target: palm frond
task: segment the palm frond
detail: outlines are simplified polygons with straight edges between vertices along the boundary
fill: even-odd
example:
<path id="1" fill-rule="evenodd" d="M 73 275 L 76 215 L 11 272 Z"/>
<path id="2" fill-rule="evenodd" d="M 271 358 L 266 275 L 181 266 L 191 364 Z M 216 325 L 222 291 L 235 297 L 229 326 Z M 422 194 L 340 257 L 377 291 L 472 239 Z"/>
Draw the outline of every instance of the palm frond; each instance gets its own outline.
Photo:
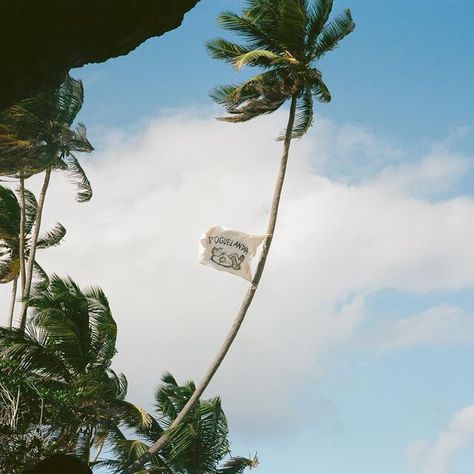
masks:
<path id="1" fill-rule="evenodd" d="M 32 192 L 25 188 L 24 190 L 25 206 L 25 235 L 30 234 L 36 219 L 37 209 L 37 201 L 35 196 Z M 20 200 L 19 192 L 17 194 Z"/>
<path id="2" fill-rule="evenodd" d="M 249 52 L 253 51 L 253 49 L 244 46 L 221 38 L 216 38 L 211 40 L 206 43 L 206 47 L 209 54 L 212 58 L 216 59 L 220 59 L 230 63 L 234 63 L 236 57 L 240 56 Z"/>
<path id="3" fill-rule="evenodd" d="M 60 88 L 45 93 L 45 97 L 56 106 L 56 114 L 55 121 L 61 123 L 71 126 L 80 110 L 82 108 L 84 97 L 84 91 L 82 83 L 80 80 L 75 79 L 68 75 L 59 87 Z"/>
<path id="4" fill-rule="evenodd" d="M 287 54 L 291 54 L 294 58 L 300 61 L 304 61 L 305 51 L 306 25 L 307 21 L 307 14 L 300 0 L 285 0 L 280 2 L 280 8 L 279 19 L 274 26 L 274 34 L 280 44 L 282 44 Z"/>
<path id="5" fill-rule="evenodd" d="M 244 12 L 244 16 L 240 16 L 232 12 L 224 12 L 217 17 L 218 24 L 227 30 L 235 32 L 246 40 L 251 48 L 267 49 L 268 50 L 277 53 L 283 52 L 285 48 L 280 45 L 274 38 L 272 35 L 265 31 L 261 27 L 252 15 Z"/>
<path id="6" fill-rule="evenodd" d="M 69 176 L 71 180 L 75 185 L 77 189 L 76 200 L 79 202 L 85 202 L 90 200 L 92 196 L 92 188 L 90 183 L 84 171 L 75 156 L 71 154 L 67 159 L 68 171 Z"/>
<path id="7" fill-rule="evenodd" d="M 6 246 L 2 245 L 2 241 L 0 239 L 0 247 L 1 251 L 0 260 L 0 284 L 4 284 L 9 283 L 17 278 L 20 272 L 20 261 L 18 252 L 16 249 Z"/>
<path id="8" fill-rule="evenodd" d="M 215 101 L 224 105 L 230 116 L 224 117 L 220 117 L 219 120 L 234 122 L 245 122 L 260 115 L 269 114 L 275 111 L 282 106 L 287 99 L 291 96 L 292 90 L 286 90 L 283 85 L 286 80 L 280 76 L 281 69 L 275 69 L 258 75 L 238 86 L 224 86 L 216 88 L 211 92 L 211 96 Z"/>
<path id="9" fill-rule="evenodd" d="M 311 86 L 311 90 L 314 97 L 319 101 L 325 103 L 327 103 L 331 101 L 331 94 L 329 90 L 321 78 L 320 78 Z"/>
<path id="10" fill-rule="evenodd" d="M 49 282 L 49 278 L 47 274 L 44 269 L 40 266 L 36 260 L 35 259 L 34 266 L 34 271 L 35 281 L 37 282 L 39 281 L 44 284 L 48 284 Z"/>
<path id="11" fill-rule="evenodd" d="M 87 137 L 87 131 L 86 126 L 82 123 L 78 123 L 75 129 L 65 144 L 69 152 L 79 152 L 88 153 L 93 152 L 94 148 L 90 142 Z"/>
<path id="12" fill-rule="evenodd" d="M 117 326 L 112 314 L 108 301 L 103 291 L 99 288 L 92 287 L 84 293 L 88 305 L 89 323 L 89 359 L 88 366 L 91 368 L 97 368 L 108 369 L 110 365 L 111 360 L 116 353 L 116 348 Z"/>
<path id="13" fill-rule="evenodd" d="M 298 139 L 305 135 L 311 126 L 313 122 L 314 117 L 313 110 L 313 99 L 311 89 L 308 88 L 303 92 L 302 97 L 298 99 L 297 103 L 295 123 L 293 127 L 292 138 Z M 283 137 L 280 139 L 284 139 L 284 135 Z"/>
<path id="14" fill-rule="evenodd" d="M 60 223 L 56 223 L 54 227 L 49 231 L 43 234 L 38 238 L 37 245 L 37 249 L 44 249 L 59 245 L 66 234 L 66 229 Z"/>
<path id="15" fill-rule="evenodd" d="M 328 52 L 335 49 L 343 38 L 352 32 L 355 28 L 355 24 L 352 18 L 350 10 L 347 9 L 335 18 L 326 26 L 324 28 L 318 37 L 315 45 L 312 51 L 311 56 L 312 59 L 318 59 Z"/>
<path id="16" fill-rule="evenodd" d="M 61 360 L 53 350 L 44 343 L 47 341 L 47 336 L 38 334 L 38 329 L 27 322 L 25 334 L 19 328 L 6 328 L 0 327 L 0 358 L 16 360 L 18 363 L 18 368 L 24 372 L 35 373 L 51 378 L 58 378 L 66 381 L 70 380 L 70 375 L 68 370 Z"/>
<path id="17" fill-rule="evenodd" d="M 49 284 L 42 282 L 35 283 L 32 293 L 28 301 L 33 312 L 31 322 L 47 333 L 56 352 L 62 355 L 63 363 L 76 373 L 84 373 L 89 362 L 90 350 L 89 307 L 87 298 L 76 283 L 70 278 L 63 279 L 53 274 L 49 280 Z"/>
<path id="18" fill-rule="evenodd" d="M 333 5 L 333 0 L 314 0 L 309 3 L 307 10 L 308 14 L 307 38 L 306 41 L 308 50 L 312 50 L 315 41 L 323 29 L 329 18 Z"/>
<path id="19" fill-rule="evenodd" d="M 257 456 L 253 458 L 235 457 L 230 458 L 223 466 L 216 470 L 216 474 L 242 474 L 247 467 L 251 469 L 257 467 L 259 463 Z"/>
<path id="20" fill-rule="evenodd" d="M 9 188 L 0 185 L 0 239 L 14 239 L 18 238 L 20 223 L 20 207 L 14 192 Z"/>
<path id="21" fill-rule="evenodd" d="M 283 62 L 281 56 L 267 49 L 253 49 L 234 43 L 225 40 L 220 38 L 218 38 L 208 42 L 206 46 L 211 57 L 217 59 L 221 59 L 232 64 L 235 69 L 238 70 L 242 69 L 245 65 L 258 66 L 264 68 L 272 67 L 276 64 L 280 64 Z M 289 57 L 286 61 L 290 61 Z"/>

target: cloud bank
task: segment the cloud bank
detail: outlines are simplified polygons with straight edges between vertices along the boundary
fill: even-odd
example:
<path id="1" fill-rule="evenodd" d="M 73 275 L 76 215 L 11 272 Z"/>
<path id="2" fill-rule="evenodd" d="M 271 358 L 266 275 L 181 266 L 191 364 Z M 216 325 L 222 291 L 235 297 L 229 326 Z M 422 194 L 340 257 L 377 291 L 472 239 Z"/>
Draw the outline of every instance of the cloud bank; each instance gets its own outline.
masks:
<path id="1" fill-rule="evenodd" d="M 260 288 L 241 332 L 207 395 L 221 394 L 234 429 L 246 433 L 290 434 L 306 420 L 319 416 L 318 409 L 292 403 L 296 392 L 308 393 L 330 359 L 330 353 L 344 346 L 364 320 L 364 295 L 388 288 L 415 293 L 474 287 L 474 199 L 465 196 L 433 200 L 433 195 L 453 186 L 467 167 L 467 159 L 448 150 L 430 150 L 424 155 L 408 157 L 409 151 L 391 144 L 364 127 L 353 125 L 340 126 L 321 118 L 308 137 L 293 144 L 275 239 Z M 108 296 L 119 327 L 119 352 L 114 366 L 128 375 L 131 399 L 146 406 L 163 370 L 171 370 L 179 380 L 199 378 L 218 349 L 246 290 L 246 281 L 200 266 L 197 254 L 200 234 L 214 223 L 255 234 L 264 232 L 279 161 L 280 143 L 273 140 L 285 123 L 284 113 L 238 126 L 215 121 L 211 109 L 166 111 L 134 133 L 108 132 L 96 156 L 82 160 L 96 192 L 90 204 L 74 204 L 72 187 L 58 175 L 54 177 L 45 216 L 45 226 L 59 220 L 69 231 L 64 244 L 45 253 L 40 261 L 48 271 L 70 275 L 82 285 L 99 284 Z M 397 347 L 420 342 L 411 331 L 433 322 L 438 307 L 391 330 L 391 344 Z M 458 323 L 455 309 L 446 325 Z"/>
<path id="2" fill-rule="evenodd" d="M 462 449 L 474 443 L 474 404 L 462 409 L 455 414 L 447 427 L 440 432 L 436 440 L 431 444 L 427 440 L 423 439 L 408 447 L 406 454 L 407 466 L 407 474 L 447 474 L 450 462 L 456 453 Z"/>

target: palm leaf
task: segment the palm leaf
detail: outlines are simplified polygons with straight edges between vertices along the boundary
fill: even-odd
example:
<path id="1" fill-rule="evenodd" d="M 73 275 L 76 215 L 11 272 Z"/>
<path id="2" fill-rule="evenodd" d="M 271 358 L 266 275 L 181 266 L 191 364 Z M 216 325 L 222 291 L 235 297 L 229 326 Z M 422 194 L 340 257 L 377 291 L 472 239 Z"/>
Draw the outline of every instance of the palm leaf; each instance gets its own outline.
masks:
<path id="1" fill-rule="evenodd" d="M 49 231 L 43 234 L 38 238 L 37 245 L 37 249 L 44 249 L 59 245 L 66 234 L 66 229 L 60 223 L 56 223 L 54 227 Z"/>
<path id="2" fill-rule="evenodd" d="M 36 260 L 35 259 L 34 266 L 34 272 L 36 281 L 44 284 L 48 284 L 49 282 L 49 278 L 47 274 L 44 269 L 40 266 Z"/>
<path id="3" fill-rule="evenodd" d="M 19 257 L 18 250 L 4 245 L 0 239 L 0 284 L 4 284 L 9 283 L 17 278 L 20 272 L 20 261 Z"/>
<path id="4" fill-rule="evenodd" d="M 311 58 L 318 59 L 328 52 L 335 49 L 340 41 L 354 30 L 355 24 L 352 18 L 350 10 L 347 9 L 335 18 L 326 26 L 324 28 L 320 34 L 312 51 Z"/>
<path id="5" fill-rule="evenodd" d="M 251 469 L 257 467 L 259 463 L 258 458 L 255 456 L 254 458 L 234 457 L 230 458 L 221 468 L 217 469 L 216 474 L 242 474 L 248 466 Z"/>
<path id="6" fill-rule="evenodd" d="M 90 183 L 84 171 L 76 158 L 71 154 L 67 159 L 68 173 L 71 180 L 75 185 L 77 189 L 76 200 L 79 202 L 85 202 L 90 200 L 92 196 L 92 188 Z"/>
<path id="7" fill-rule="evenodd" d="M 296 111 L 296 115 L 295 122 L 293 128 L 292 134 L 292 138 L 298 139 L 305 135 L 311 126 L 313 122 L 314 117 L 313 112 L 313 101 L 311 89 L 308 88 L 303 92 L 302 97 L 298 99 Z M 283 132 L 278 139 L 281 140 L 285 140 L 285 135 Z"/>
<path id="8" fill-rule="evenodd" d="M 280 0 L 280 17 L 274 27 L 273 34 L 278 38 L 278 42 L 284 46 L 284 50 L 298 60 L 304 61 L 307 14 L 302 5 L 300 0 Z"/>
<path id="9" fill-rule="evenodd" d="M 0 239 L 17 239 L 19 234 L 20 220 L 20 209 L 19 204 L 14 192 L 9 188 L 0 185 Z"/>
<path id="10" fill-rule="evenodd" d="M 245 38 L 251 48 L 267 49 L 278 54 L 284 51 L 285 48 L 278 44 L 271 34 L 264 31 L 258 23 L 251 15 L 244 12 L 244 16 L 240 16 L 232 12 L 224 12 L 218 16 L 217 21 L 219 25 L 228 30 L 232 31 Z"/>
<path id="11" fill-rule="evenodd" d="M 0 357 L 18 361 L 18 369 L 29 373 L 34 373 L 67 381 L 70 380 L 70 375 L 68 370 L 56 353 L 48 345 L 48 337 L 28 322 L 24 334 L 19 328 L 6 328 L 0 327 Z"/>
<path id="12" fill-rule="evenodd" d="M 25 206 L 25 235 L 30 234 L 36 219 L 37 209 L 37 201 L 35 196 L 32 192 L 25 188 L 24 190 Z M 20 200 L 19 190 L 17 194 Z"/>
<path id="13" fill-rule="evenodd" d="M 333 4 L 333 0 L 316 0 L 311 2 L 307 9 L 308 13 L 307 40 L 307 49 L 311 50 L 313 48 L 315 40 L 317 39 L 319 34 L 320 34 L 329 18 Z"/>

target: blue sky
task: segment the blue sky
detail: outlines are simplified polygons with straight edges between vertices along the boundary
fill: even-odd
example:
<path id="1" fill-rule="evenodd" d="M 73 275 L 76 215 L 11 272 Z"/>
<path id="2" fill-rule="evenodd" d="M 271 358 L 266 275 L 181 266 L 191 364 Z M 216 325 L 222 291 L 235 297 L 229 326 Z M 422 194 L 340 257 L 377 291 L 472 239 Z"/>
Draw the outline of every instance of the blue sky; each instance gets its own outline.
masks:
<path id="1" fill-rule="evenodd" d="M 259 297 L 228 361 L 208 394 L 221 393 L 230 420 L 234 454 L 258 452 L 261 462 L 258 473 L 391 474 L 464 474 L 474 470 L 474 382 L 471 374 L 474 351 L 473 197 L 474 75 L 472 22 L 474 5 L 470 0 L 405 1 L 337 0 L 334 12 L 350 6 L 358 28 L 320 64 L 334 101 L 318 108 L 314 130 L 294 147 L 278 235 Z M 216 85 L 240 80 L 228 66 L 210 59 L 202 45 L 210 38 L 227 33 L 218 30 L 214 19 L 221 10 L 240 10 L 242 1 L 204 0 L 186 16 L 181 28 L 147 42 L 127 56 L 72 71 L 85 82 L 86 100 L 80 119 L 85 122 L 98 153 L 84 160 L 98 199 L 79 211 L 75 205 L 51 205 L 50 220 L 62 212 L 72 234 L 63 250 L 57 249 L 47 262 L 52 269 L 68 271 L 84 284 L 98 283 L 107 290 L 122 332 L 117 365 L 130 379 L 130 397 L 147 404 L 161 372 L 170 368 L 178 377 L 198 379 L 227 328 L 246 285 L 194 264 L 195 243 L 208 224 L 237 225 L 254 232 L 262 229 L 271 192 L 274 162 L 267 156 L 278 156 L 278 145 L 273 140 L 284 122 L 284 112 L 243 127 L 215 124 L 211 119 L 218 112 L 206 94 Z M 117 259 L 128 270 L 119 279 L 114 268 Z M 89 255 L 95 265 L 85 270 L 81 262 Z M 156 345 L 137 326 L 156 336 Z M 67 192 L 65 185 L 58 184 L 55 193 Z"/>

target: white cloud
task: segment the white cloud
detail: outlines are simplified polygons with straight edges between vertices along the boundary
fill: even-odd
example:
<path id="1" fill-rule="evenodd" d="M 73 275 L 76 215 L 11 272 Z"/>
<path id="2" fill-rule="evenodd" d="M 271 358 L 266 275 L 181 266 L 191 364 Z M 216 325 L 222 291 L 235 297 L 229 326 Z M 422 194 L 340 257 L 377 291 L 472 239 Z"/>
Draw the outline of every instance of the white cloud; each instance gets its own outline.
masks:
<path id="1" fill-rule="evenodd" d="M 440 194 L 451 190 L 453 186 L 463 177 L 468 168 L 468 158 L 464 156 L 436 146 L 426 157 L 414 164 L 399 164 L 395 166 L 386 167 L 376 178 L 373 184 L 382 188 L 387 192 L 391 192 L 407 194 L 414 196 L 429 197 L 436 196 Z"/>
<path id="2" fill-rule="evenodd" d="M 98 284 L 106 291 L 119 326 L 119 350 L 116 366 L 129 376 L 131 397 L 141 403 L 148 402 L 162 372 L 168 368 L 180 379 L 199 379 L 223 339 L 247 286 L 243 280 L 208 269 L 197 262 L 198 237 L 209 225 L 218 224 L 256 234 L 264 232 L 279 161 L 280 143 L 273 140 L 286 121 L 281 113 L 241 127 L 214 121 L 207 108 L 197 111 L 169 111 L 134 134 L 114 133 L 104 140 L 105 146 L 92 157 L 82 160 L 96 192 L 92 202 L 82 205 L 73 203 L 71 186 L 55 174 L 46 210 L 46 223 L 62 222 L 69 231 L 63 246 L 46 251 L 40 261 L 50 271 L 72 275 L 81 285 Z M 371 156 L 377 156 L 378 137 L 359 127 L 342 128 L 322 119 L 309 138 L 293 144 L 276 235 L 265 274 L 248 317 L 209 393 L 220 393 L 234 425 L 247 432 L 290 430 L 299 424 L 302 408 L 291 402 L 294 392 L 311 390 L 316 376 L 323 368 L 327 351 L 347 343 L 364 317 L 364 294 L 389 287 L 402 291 L 421 292 L 474 286 L 474 200 L 464 197 L 434 203 L 403 193 L 389 193 L 372 179 L 353 186 L 314 174 L 318 161 L 331 157 L 330 149 L 349 150 L 348 143 L 370 143 Z M 400 155 L 381 140 L 380 156 L 394 157 Z"/>
<path id="3" fill-rule="evenodd" d="M 407 448 L 406 457 L 407 474 L 447 474 L 450 462 L 456 453 L 468 445 L 474 445 L 474 404 L 464 408 L 455 414 L 448 426 L 440 432 L 435 442 L 431 444 L 426 440 L 420 440 Z"/>
<path id="4" fill-rule="evenodd" d="M 430 308 L 424 312 L 400 319 L 388 324 L 381 325 L 363 338 L 365 347 L 372 347 L 383 351 L 404 348 L 424 344 L 457 344 L 474 343 L 474 316 L 457 307 L 444 304 Z"/>

